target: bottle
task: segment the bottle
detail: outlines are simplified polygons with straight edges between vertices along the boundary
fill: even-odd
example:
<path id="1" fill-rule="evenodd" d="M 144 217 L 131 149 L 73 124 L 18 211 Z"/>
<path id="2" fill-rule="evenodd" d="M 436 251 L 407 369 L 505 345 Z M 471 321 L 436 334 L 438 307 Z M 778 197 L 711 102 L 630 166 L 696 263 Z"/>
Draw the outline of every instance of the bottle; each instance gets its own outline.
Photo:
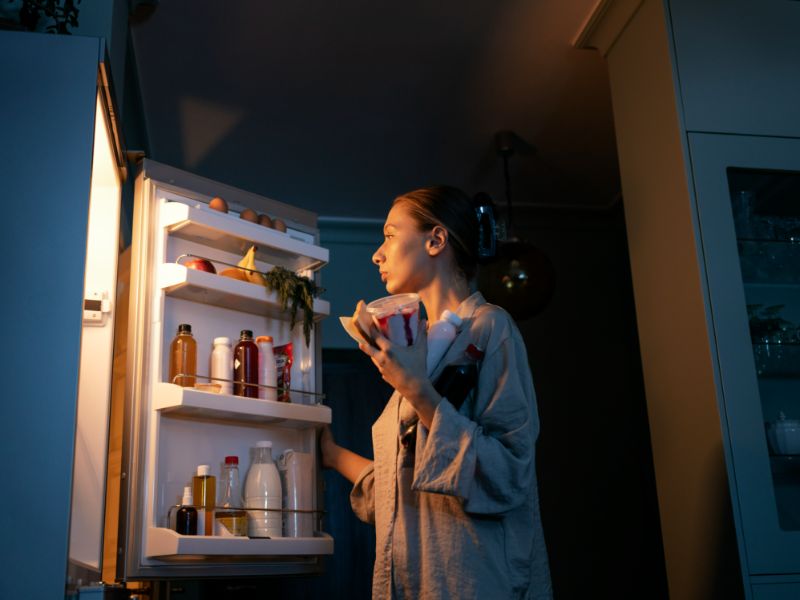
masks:
<path id="1" fill-rule="evenodd" d="M 197 475 L 193 477 L 193 496 L 195 505 L 198 509 L 198 535 L 213 535 L 213 514 L 216 496 L 216 481 L 214 476 L 210 474 L 210 465 L 199 465 L 197 468 Z"/>
<path id="2" fill-rule="evenodd" d="M 240 339 L 233 351 L 234 382 L 233 389 L 234 395 L 254 398 L 258 398 L 258 349 L 253 340 L 252 331 L 248 330 L 241 330 Z"/>
<path id="3" fill-rule="evenodd" d="M 434 384 L 436 391 L 445 398 L 458 410 L 471 390 L 478 384 L 478 362 L 484 357 L 484 352 L 472 344 L 469 344 L 460 360 L 446 366 L 441 373 Z"/>
<path id="4" fill-rule="evenodd" d="M 258 362 L 259 366 L 258 371 L 259 385 L 268 387 L 259 387 L 259 398 L 275 401 L 277 400 L 277 371 L 273 343 L 273 338 L 270 336 L 257 336 L 256 341 L 258 349 Z"/>
<path id="5" fill-rule="evenodd" d="M 229 337 L 216 337 L 213 342 L 213 348 L 211 356 L 211 367 L 210 371 L 213 382 L 221 385 L 220 393 L 230 395 L 232 392 L 232 386 L 233 366 L 231 344 Z"/>
<path id="6" fill-rule="evenodd" d="M 170 346 L 169 369 L 169 377 L 168 382 L 185 387 L 194 387 L 196 378 L 197 347 L 196 342 L 192 335 L 191 324 L 179 324 L 176 337 L 172 341 Z M 175 377 L 180 374 L 185 374 L 187 376 Z"/>
<path id="7" fill-rule="evenodd" d="M 253 451 L 253 459 L 246 478 L 244 496 L 245 508 L 272 509 L 265 510 L 248 511 L 248 536 L 252 538 L 267 538 L 282 537 L 282 490 L 279 472 L 272 458 L 272 443 L 268 441 L 258 441 Z"/>
<path id="8" fill-rule="evenodd" d="M 462 323 L 462 319 L 454 313 L 447 309 L 442 312 L 440 320 L 432 324 L 428 332 L 427 341 L 427 373 L 430 375 L 436 367 L 443 356 L 447 351 L 455 338 L 458 330 Z"/>
<path id="9" fill-rule="evenodd" d="M 241 507 L 242 503 L 239 481 L 238 462 L 238 456 L 226 456 L 220 486 L 220 497 L 215 515 L 215 526 L 214 535 L 225 536 L 247 536 L 247 514 L 242 510 L 224 510 L 233 508 L 237 509 Z"/>
<path id="10" fill-rule="evenodd" d="M 182 499 L 181 506 L 176 515 L 176 532 L 183 535 L 197 535 L 197 530 L 198 518 L 197 511 L 193 506 L 192 486 L 185 486 Z"/>

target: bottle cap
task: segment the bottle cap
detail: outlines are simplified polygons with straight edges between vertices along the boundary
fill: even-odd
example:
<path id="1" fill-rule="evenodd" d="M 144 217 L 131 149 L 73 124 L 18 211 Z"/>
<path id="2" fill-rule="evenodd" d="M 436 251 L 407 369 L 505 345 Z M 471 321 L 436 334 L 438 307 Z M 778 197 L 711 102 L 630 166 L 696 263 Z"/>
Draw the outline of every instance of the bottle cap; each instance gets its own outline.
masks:
<path id="1" fill-rule="evenodd" d="M 257 441 L 256 444 L 256 448 L 272 448 L 272 442 L 270 441 Z"/>
<path id="2" fill-rule="evenodd" d="M 273 337 L 271 336 L 258 336 L 256 339 L 256 343 L 273 343 Z"/>
<path id="3" fill-rule="evenodd" d="M 193 505 L 193 495 L 191 486 L 185 486 L 184 488 L 182 501 L 182 505 Z"/>
<path id="4" fill-rule="evenodd" d="M 238 456 L 226 456 L 225 459 L 225 464 L 228 465 L 238 465 Z"/>
<path id="5" fill-rule="evenodd" d="M 485 352 L 480 349 L 473 344 L 469 344 L 464 353 L 471 359 L 475 361 L 479 361 L 485 356 Z"/>
<path id="6" fill-rule="evenodd" d="M 187 333 L 191 334 L 192 333 L 191 324 L 187 324 L 183 323 L 185 324 L 179 324 L 178 329 L 178 333 Z"/>
<path id="7" fill-rule="evenodd" d="M 214 338 L 213 343 L 215 345 L 219 344 L 230 345 L 230 338 L 226 337 L 218 337 Z"/>
<path id="8" fill-rule="evenodd" d="M 252 335 L 253 335 L 251 330 L 241 330 L 240 335 L 240 339 L 252 339 Z"/>
<path id="9" fill-rule="evenodd" d="M 462 319 L 456 314 L 448 309 L 445 309 L 441 315 L 441 320 L 445 320 L 449 322 L 458 328 L 462 325 Z"/>
<path id="10" fill-rule="evenodd" d="M 200 476 L 206 476 L 210 475 L 210 465 L 199 465 L 197 468 L 197 475 Z"/>

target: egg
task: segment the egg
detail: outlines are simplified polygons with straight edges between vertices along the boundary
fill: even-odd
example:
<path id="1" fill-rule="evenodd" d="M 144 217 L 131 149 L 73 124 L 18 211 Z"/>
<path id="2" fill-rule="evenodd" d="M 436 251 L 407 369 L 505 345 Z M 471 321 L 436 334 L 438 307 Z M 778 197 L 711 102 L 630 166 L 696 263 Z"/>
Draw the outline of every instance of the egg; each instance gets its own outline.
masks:
<path id="1" fill-rule="evenodd" d="M 273 220 L 272 228 L 273 227 L 276 231 L 286 232 L 287 228 L 285 222 L 282 220 L 277 218 Z"/>
<path id="2" fill-rule="evenodd" d="M 227 213 L 228 211 L 228 204 L 223 198 L 219 197 L 214 197 L 209 203 L 209 208 L 220 212 Z"/>
<path id="3" fill-rule="evenodd" d="M 258 223 L 258 217 L 257 213 L 253 210 L 249 208 L 246 208 L 240 212 L 240 218 L 251 222 Z"/>
<path id="4" fill-rule="evenodd" d="M 273 222 L 271 218 L 266 214 L 259 214 L 258 219 L 258 223 L 263 226 L 267 227 L 271 227 L 273 226 Z"/>

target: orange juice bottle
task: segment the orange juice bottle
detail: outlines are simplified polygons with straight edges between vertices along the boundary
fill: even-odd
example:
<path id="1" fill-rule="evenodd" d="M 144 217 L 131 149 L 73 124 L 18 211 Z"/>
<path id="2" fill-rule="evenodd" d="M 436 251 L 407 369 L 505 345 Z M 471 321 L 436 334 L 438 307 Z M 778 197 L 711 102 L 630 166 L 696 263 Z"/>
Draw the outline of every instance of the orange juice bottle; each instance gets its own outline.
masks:
<path id="1" fill-rule="evenodd" d="M 170 346 L 169 365 L 169 377 L 168 382 L 173 383 L 185 387 L 194 387 L 196 379 L 197 347 L 196 341 L 193 337 L 190 324 L 179 324 L 176 337 L 172 341 Z"/>

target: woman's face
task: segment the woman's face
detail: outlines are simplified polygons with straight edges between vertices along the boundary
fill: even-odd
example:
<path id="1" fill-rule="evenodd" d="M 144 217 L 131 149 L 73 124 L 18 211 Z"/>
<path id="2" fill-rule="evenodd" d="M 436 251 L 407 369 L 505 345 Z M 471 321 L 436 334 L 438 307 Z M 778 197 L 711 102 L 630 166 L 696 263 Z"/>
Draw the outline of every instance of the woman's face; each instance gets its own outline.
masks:
<path id="1" fill-rule="evenodd" d="M 384 242 L 373 255 L 372 260 L 379 268 L 382 280 L 390 294 L 417 292 L 424 287 L 430 277 L 431 263 L 430 256 L 427 250 L 427 243 L 430 237 L 429 233 L 420 231 L 416 222 L 401 202 L 392 207 L 384 225 Z"/>

